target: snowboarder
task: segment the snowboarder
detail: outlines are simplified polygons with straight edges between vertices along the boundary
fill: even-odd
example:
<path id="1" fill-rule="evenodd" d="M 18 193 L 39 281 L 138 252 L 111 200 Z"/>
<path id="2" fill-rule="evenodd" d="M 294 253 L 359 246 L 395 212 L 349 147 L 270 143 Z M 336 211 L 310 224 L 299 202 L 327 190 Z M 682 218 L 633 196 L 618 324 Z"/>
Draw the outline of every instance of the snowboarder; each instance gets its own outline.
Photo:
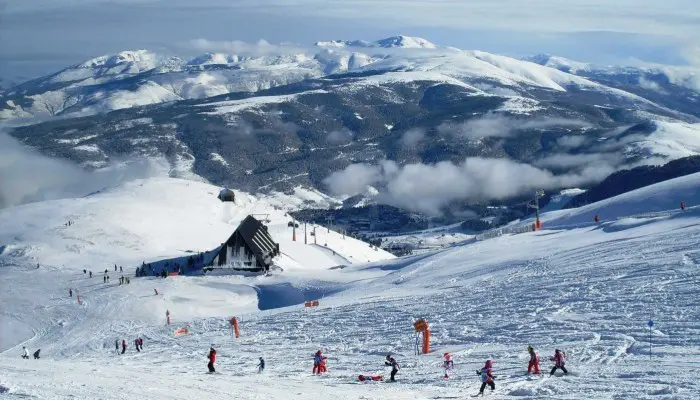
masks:
<path id="1" fill-rule="evenodd" d="M 138 339 L 135 339 L 134 342 L 135 347 L 138 353 L 139 351 L 140 353 L 139 343 Z"/>
<path id="2" fill-rule="evenodd" d="M 25 359 L 29 359 L 29 354 L 27 349 L 24 345 L 23 347 L 22 358 Z"/>
<path id="3" fill-rule="evenodd" d="M 126 346 L 127 347 L 125 339 L 123 339 L 122 342 L 122 349 L 121 354 L 124 354 L 126 350 Z"/>
<path id="4" fill-rule="evenodd" d="M 399 369 L 400 369 L 399 365 L 395 359 L 389 354 L 387 354 L 385 364 L 387 366 L 391 366 L 392 368 L 390 376 L 390 381 L 395 382 L 395 376 Z"/>
<path id="5" fill-rule="evenodd" d="M 34 360 L 35 359 L 40 359 L 40 349 L 39 349 L 33 353 Z"/>
<path id="6" fill-rule="evenodd" d="M 258 367 L 258 372 L 261 373 L 264 371 L 265 366 L 265 362 L 263 358 L 264 357 L 259 357 L 259 363 L 257 367 Z"/>
<path id="7" fill-rule="evenodd" d="M 72 288 L 69 288 L 69 297 L 72 297 L 73 293 Z"/>
<path id="8" fill-rule="evenodd" d="M 320 350 L 315 353 L 314 360 L 314 365 L 312 371 L 313 374 L 320 374 L 326 371 L 325 360 L 328 358 L 323 356 L 321 350 Z"/>
<path id="9" fill-rule="evenodd" d="M 540 374 L 539 361 L 539 357 L 532 346 L 528 346 L 528 352 L 530 356 L 530 359 L 528 365 L 528 373 Z"/>
<path id="10" fill-rule="evenodd" d="M 564 373 L 564 374 L 568 374 L 568 372 L 566 368 L 565 367 L 565 360 L 566 356 L 565 352 L 562 351 L 556 348 L 554 356 L 550 359 L 550 360 L 555 362 L 555 366 L 551 369 L 550 375 L 554 375 L 554 374 L 557 369 L 561 369 Z"/>
<path id="11" fill-rule="evenodd" d="M 480 370 L 477 370 L 477 375 L 480 375 L 482 383 L 480 389 L 479 394 L 483 396 L 486 385 L 490 386 L 491 390 L 495 390 L 495 382 L 494 384 L 495 376 L 491 373 L 493 372 L 492 368 L 493 362 L 492 360 L 487 360 L 484 367 Z"/>
<path id="12" fill-rule="evenodd" d="M 444 360 L 443 365 L 445 371 L 444 378 L 449 378 L 449 377 L 448 373 L 453 370 L 454 370 L 454 363 L 449 353 L 444 353 L 445 362 Z"/>
<path id="13" fill-rule="evenodd" d="M 210 349 L 209 353 L 207 357 L 209 361 L 208 365 L 207 366 L 210 374 L 215 372 L 214 364 L 216 359 L 216 351 L 213 347 L 213 344 L 210 348 Z"/>

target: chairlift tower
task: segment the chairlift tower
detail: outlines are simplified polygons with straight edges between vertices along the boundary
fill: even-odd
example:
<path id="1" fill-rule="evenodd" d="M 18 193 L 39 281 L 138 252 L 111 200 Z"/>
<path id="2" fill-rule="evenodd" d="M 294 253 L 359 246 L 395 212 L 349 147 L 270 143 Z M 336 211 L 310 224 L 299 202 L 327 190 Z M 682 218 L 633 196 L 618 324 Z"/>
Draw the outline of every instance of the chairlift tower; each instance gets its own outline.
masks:
<path id="1" fill-rule="evenodd" d="M 330 228 L 333 223 L 335 219 L 334 216 L 330 215 L 329 214 L 326 218 L 328 234 L 330 232 Z"/>

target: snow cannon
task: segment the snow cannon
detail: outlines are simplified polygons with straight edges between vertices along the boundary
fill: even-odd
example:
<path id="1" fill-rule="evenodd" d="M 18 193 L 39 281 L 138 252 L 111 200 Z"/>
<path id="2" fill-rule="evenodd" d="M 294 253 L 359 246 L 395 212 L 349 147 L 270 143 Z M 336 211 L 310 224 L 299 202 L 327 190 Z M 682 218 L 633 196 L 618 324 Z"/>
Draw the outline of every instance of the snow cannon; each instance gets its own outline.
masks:
<path id="1" fill-rule="evenodd" d="M 418 354 L 418 346 L 419 336 L 422 336 L 422 345 L 421 349 L 423 354 L 428 354 L 430 351 L 430 329 L 428 324 L 425 319 L 419 319 L 414 322 L 414 328 L 417 334 L 416 337 L 416 354 Z"/>

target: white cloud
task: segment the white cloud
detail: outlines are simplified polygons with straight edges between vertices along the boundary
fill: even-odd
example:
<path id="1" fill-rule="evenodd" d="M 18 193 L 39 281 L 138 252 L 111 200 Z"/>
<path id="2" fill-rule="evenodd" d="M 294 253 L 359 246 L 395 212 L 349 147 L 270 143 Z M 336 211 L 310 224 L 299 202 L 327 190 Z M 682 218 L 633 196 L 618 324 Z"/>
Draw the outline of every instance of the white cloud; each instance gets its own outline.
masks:
<path id="1" fill-rule="evenodd" d="M 439 214 L 443 208 L 455 201 L 482 201 L 511 198 L 536 189 L 551 189 L 565 187 L 574 187 L 601 180 L 615 170 L 606 164 L 588 166 L 576 173 L 558 175 L 531 165 L 519 163 L 505 159 L 476 158 L 468 158 L 459 165 L 449 162 L 442 162 L 435 164 L 409 164 L 402 167 L 391 161 L 384 161 L 376 165 L 362 164 L 354 164 L 341 171 L 331 174 L 324 182 L 332 193 L 338 195 L 351 195 L 365 193 L 368 187 L 372 186 L 379 189 L 378 199 L 383 202 L 407 209 L 433 215 Z"/>
<path id="2" fill-rule="evenodd" d="M 404 148 L 412 148 L 417 146 L 425 137 L 425 130 L 422 128 L 411 128 L 403 134 L 401 139 L 401 143 Z"/>
<path id="3" fill-rule="evenodd" d="M 214 41 L 201 38 L 185 42 L 180 46 L 201 52 L 231 54 L 257 57 L 267 55 L 288 55 L 301 54 L 306 52 L 310 49 L 308 48 L 290 44 L 272 44 L 263 39 L 258 40 L 256 43 L 250 43 L 238 40 L 224 41 Z"/>
<path id="4" fill-rule="evenodd" d="M 577 148 L 581 146 L 587 142 L 588 138 L 582 135 L 578 135 L 576 136 L 565 136 L 559 137 L 556 141 L 559 146 L 566 148 Z"/>
<path id="5" fill-rule="evenodd" d="M 332 144 L 346 144 L 352 141 L 354 136 L 353 132 L 346 128 L 341 128 L 343 129 L 334 130 L 330 132 L 327 136 L 327 141 Z"/>
<path id="6" fill-rule="evenodd" d="M 0 208 L 37 201 L 57 199 L 76 196 L 83 196 L 95 191 L 132 179 L 145 178 L 157 175 L 167 175 L 168 167 L 162 164 L 162 160 L 139 160 L 121 163 L 114 163 L 108 167 L 92 172 L 87 171 L 67 161 L 46 157 L 23 146 L 6 134 L 0 132 Z"/>
<path id="7" fill-rule="evenodd" d="M 440 134 L 462 137 L 469 139 L 474 139 L 490 137 L 499 137 L 503 138 L 512 136 L 521 130 L 538 129 L 547 129 L 556 127 L 567 128 L 582 128 L 590 125 L 582 121 L 557 118 L 545 118 L 523 119 L 510 117 L 503 115 L 490 113 L 480 117 L 475 118 L 459 123 L 448 122 L 440 125 L 437 129 Z"/>

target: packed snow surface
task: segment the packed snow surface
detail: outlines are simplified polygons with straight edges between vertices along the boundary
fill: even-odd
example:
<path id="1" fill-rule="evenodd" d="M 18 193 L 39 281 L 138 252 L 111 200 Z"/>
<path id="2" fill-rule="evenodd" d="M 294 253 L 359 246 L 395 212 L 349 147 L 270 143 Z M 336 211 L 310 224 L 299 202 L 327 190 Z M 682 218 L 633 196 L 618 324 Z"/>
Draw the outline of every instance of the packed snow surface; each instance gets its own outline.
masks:
<path id="1" fill-rule="evenodd" d="M 285 213 L 266 202 L 237 192 L 236 205 L 217 202 L 218 188 L 198 183 L 165 179 L 134 182 L 87 197 L 25 205 L 0 211 L 0 299 L 2 320 L 0 346 L 0 395 L 7 398 L 74 399 L 173 399 L 266 398 L 411 399 L 464 398 L 477 393 L 480 383 L 475 371 L 488 359 L 495 360 L 496 390 L 491 399 L 696 399 L 700 389 L 700 342 L 697 297 L 700 280 L 700 209 L 692 207 L 700 202 L 700 173 L 611 198 L 598 207 L 613 211 L 598 224 L 565 227 L 462 244 L 431 253 L 396 259 L 367 245 L 316 227 L 317 243 L 292 240 Z M 223 241 L 247 213 L 268 213 L 270 233 L 281 243 L 283 271 L 270 276 L 229 275 L 131 279 L 131 284 L 119 286 L 112 264 L 123 265 L 129 275 L 141 261 L 208 249 Z M 425 317 L 431 325 L 432 353 L 416 357 L 412 318 Z M 397 383 L 357 383 L 357 374 L 389 374 L 382 361 L 390 351 L 401 365 Z M 590 209 L 554 211 L 543 215 L 543 220 L 573 223 L 584 219 L 594 206 Z M 555 347 L 566 351 L 569 376 L 548 376 Z M 646 219 L 612 217 L 673 208 L 678 201 L 686 201 L 687 211 Z M 544 376 L 526 375 L 528 344 L 538 349 Z M 328 357 L 328 375 L 311 376 L 312 355 L 321 348 Z M 206 375 L 206 353 L 211 344 L 218 349 L 217 374 Z M 456 366 L 449 379 L 443 379 L 442 353 L 451 352 Z M 42 350 L 41 360 L 21 360 L 21 346 Z M 234 338 L 228 321 L 234 315 L 240 318 L 241 338 Z M 125 355 L 115 355 L 114 342 L 125 338 L 129 345 Z M 137 336 L 144 338 L 144 350 L 138 354 L 131 343 Z M 258 356 L 266 358 L 266 371 L 257 374 Z M 109 268 L 112 282 L 104 285 L 100 271 Z M 307 309 L 300 302 L 317 299 L 321 306 Z M 82 304 L 67 295 L 69 287 L 80 293 Z M 189 335 L 173 336 L 174 328 L 188 327 Z M 174 325 L 165 326 L 165 309 L 170 311 Z M 81 269 L 91 269 L 96 277 L 86 278 Z"/>

